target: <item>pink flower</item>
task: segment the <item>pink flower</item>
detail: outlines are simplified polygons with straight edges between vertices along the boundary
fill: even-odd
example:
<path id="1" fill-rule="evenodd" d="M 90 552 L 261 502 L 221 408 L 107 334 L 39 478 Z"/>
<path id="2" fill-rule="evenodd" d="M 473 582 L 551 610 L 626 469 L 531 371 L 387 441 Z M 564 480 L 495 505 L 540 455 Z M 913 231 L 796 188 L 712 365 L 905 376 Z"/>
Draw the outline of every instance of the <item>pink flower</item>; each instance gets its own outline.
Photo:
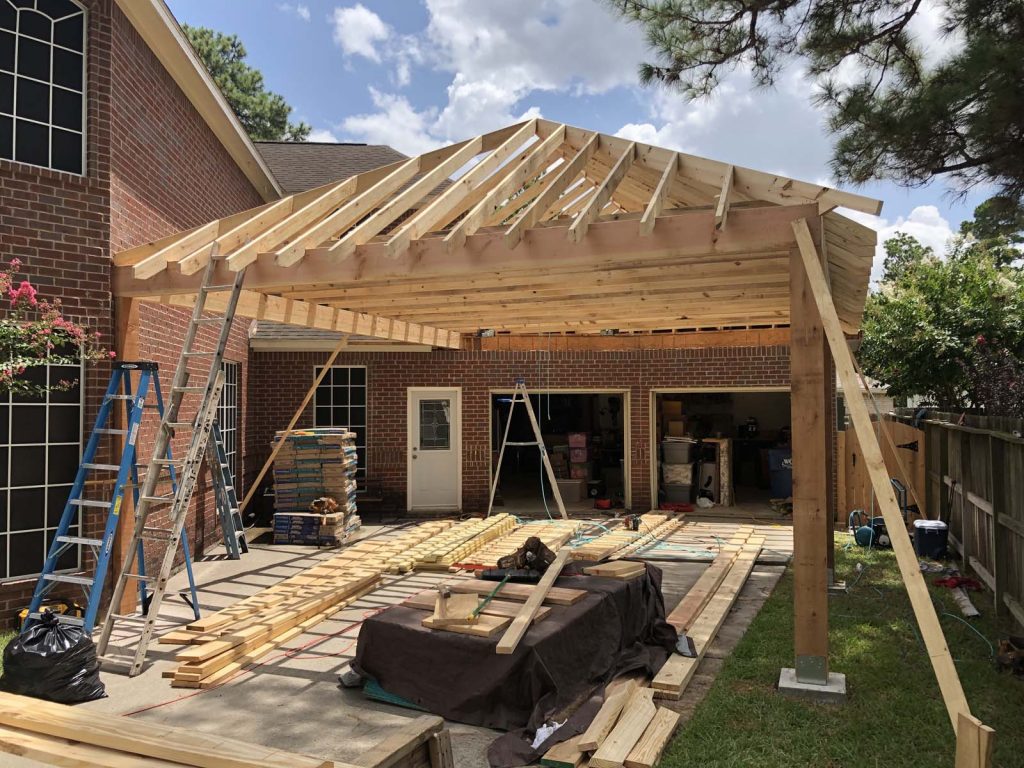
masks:
<path id="1" fill-rule="evenodd" d="M 27 280 L 23 280 L 16 290 L 12 289 L 9 292 L 10 302 L 12 306 L 16 306 L 20 302 L 24 300 L 32 307 L 38 306 L 37 291 Z"/>
<path id="2" fill-rule="evenodd" d="M 21 260 L 15 258 L 10 261 L 10 267 L 12 271 L 18 269 L 22 264 Z"/>
<path id="3" fill-rule="evenodd" d="M 108 352 L 108 355 L 110 359 L 116 359 L 117 355 L 115 351 L 112 350 Z"/>

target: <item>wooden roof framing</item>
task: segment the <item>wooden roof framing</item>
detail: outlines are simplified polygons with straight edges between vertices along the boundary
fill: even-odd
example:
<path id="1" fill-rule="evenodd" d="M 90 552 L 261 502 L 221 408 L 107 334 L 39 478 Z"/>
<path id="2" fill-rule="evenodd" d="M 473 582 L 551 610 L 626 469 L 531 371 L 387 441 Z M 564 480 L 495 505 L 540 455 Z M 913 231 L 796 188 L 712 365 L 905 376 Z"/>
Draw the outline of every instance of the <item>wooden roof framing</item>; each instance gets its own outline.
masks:
<path id="1" fill-rule="evenodd" d="M 833 210 L 838 206 L 878 214 L 882 203 L 863 196 L 543 120 L 534 119 L 280 200 L 114 256 L 114 294 L 187 306 L 193 302 L 201 271 L 210 258 L 218 259 L 218 272 L 228 283 L 233 272 L 246 268 L 239 315 L 436 346 L 459 347 L 459 335 L 486 329 L 516 333 L 621 331 L 787 324 L 789 316 L 789 255 L 795 246 L 791 222 L 807 218 L 815 242 L 821 245 L 835 304 L 845 331 L 859 328 L 874 252 L 875 232 Z"/>

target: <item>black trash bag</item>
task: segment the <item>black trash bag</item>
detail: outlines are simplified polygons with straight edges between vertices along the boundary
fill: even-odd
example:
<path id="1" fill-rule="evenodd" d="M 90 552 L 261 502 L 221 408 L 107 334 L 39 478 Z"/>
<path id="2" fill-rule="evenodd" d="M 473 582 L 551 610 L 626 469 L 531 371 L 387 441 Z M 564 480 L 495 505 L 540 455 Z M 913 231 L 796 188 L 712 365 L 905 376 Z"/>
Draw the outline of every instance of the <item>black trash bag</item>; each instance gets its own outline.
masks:
<path id="1" fill-rule="evenodd" d="M 0 678 L 0 690 L 10 693 L 29 696 L 67 704 L 89 701 L 105 697 L 105 688 L 99 677 L 99 663 L 93 641 L 81 627 L 60 624 L 51 612 L 45 611 L 40 619 L 7 645 L 3 654 L 3 674 Z"/>

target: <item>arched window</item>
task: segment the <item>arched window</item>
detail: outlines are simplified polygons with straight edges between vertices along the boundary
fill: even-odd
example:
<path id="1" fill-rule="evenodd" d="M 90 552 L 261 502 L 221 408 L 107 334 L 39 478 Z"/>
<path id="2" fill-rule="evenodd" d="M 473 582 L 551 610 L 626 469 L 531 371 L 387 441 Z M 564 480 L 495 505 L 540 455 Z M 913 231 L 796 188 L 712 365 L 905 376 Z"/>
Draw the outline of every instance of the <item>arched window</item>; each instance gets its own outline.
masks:
<path id="1" fill-rule="evenodd" d="M 85 134 L 85 56 L 86 19 L 84 8 L 72 0 L 0 0 L 0 158 L 78 174 L 84 174 Z"/>

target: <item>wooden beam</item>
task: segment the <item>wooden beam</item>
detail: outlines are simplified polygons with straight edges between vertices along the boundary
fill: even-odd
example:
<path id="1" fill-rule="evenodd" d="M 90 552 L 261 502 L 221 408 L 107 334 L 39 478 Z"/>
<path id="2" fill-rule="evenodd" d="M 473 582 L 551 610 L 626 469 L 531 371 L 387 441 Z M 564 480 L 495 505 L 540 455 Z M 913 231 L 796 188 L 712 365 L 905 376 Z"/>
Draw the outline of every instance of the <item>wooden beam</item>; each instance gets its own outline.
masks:
<path id="1" fill-rule="evenodd" d="M 960 714 L 970 715 L 970 710 L 926 585 L 919 569 L 917 557 L 907 534 L 903 517 L 899 509 L 867 407 L 862 398 L 850 397 L 846 404 L 881 513 L 884 517 L 898 565 L 953 728 L 958 730 Z M 836 366 L 839 379 L 845 392 L 858 392 L 858 384 L 851 355 L 840 324 L 807 222 L 801 219 L 792 224 L 808 280 Z"/>
<path id="2" fill-rule="evenodd" d="M 638 680 L 628 680 L 613 691 L 606 690 L 606 695 L 601 707 L 588 727 L 580 736 L 577 742 L 578 748 L 583 751 L 594 751 L 604 742 L 616 723 L 622 710 L 638 685 Z"/>
<path id="3" fill-rule="evenodd" d="M 551 563 L 516 617 L 497 643 L 496 652 L 500 655 L 512 654 L 531 625 L 547 594 L 571 556 L 571 549 L 564 548 L 556 555 L 555 560 Z"/>
<path id="4" fill-rule="evenodd" d="M 994 730 L 972 716 L 961 712 L 958 719 L 955 761 L 955 768 L 989 768 L 992 764 L 992 755 L 994 744 Z"/>
<path id="5" fill-rule="evenodd" d="M 211 243 L 203 246 L 183 257 L 177 262 L 183 274 L 193 274 L 205 268 L 214 253 L 226 253 L 242 245 L 281 220 L 291 212 L 294 198 L 290 197 L 256 209 L 240 223 L 221 234 Z"/>
<path id="6" fill-rule="evenodd" d="M 411 208 L 418 201 L 433 190 L 453 173 L 473 159 L 483 149 L 483 136 L 478 136 L 462 145 L 446 159 L 389 200 L 378 210 L 341 237 L 338 242 L 328 247 L 328 252 L 337 259 L 345 259 L 354 253 L 356 247 L 365 243 L 383 230 Z M 397 256 L 397 252 L 389 255 Z"/>
<path id="7" fill-rule="evenodd" d="M 678 726 L 681 715 L 665 707 L 659 707 L 655 716 L 637 744 L 630 752 L 624 763 L 625 768 L 654 768 L 658 763 L 662 753 L 669 742 Z"/>
<path id="8" fill-rule="evenodd" d="M 368 336 L 398 341 L 457 349 L 462 345 L 458 334 L 436 327 L 341 309 L 243 290 L 240 294 L 236 310 L 237 316 L 283 323 L 353 335 Z M 217 313 L 226 309 L 229 298 L 228 292 L 208 293 L 205 308 Z M 196 295 L 176 295 L 162 299 L 163 303 L 190 308 L 195 305 Z"/>
<path id="9" fill-rule="evenodd" d="M 595 133 L 587 143 L 576 154 L 573 159 L 561 166 L 551 184 L 526 208 L 505 232 L 505 247 L 512 250 L 521 242 L 525 232 L 536 224 L 542 216 L 583 169 L 587 161 L 597 148 L 600 135 Z"/>
<path id="10" fill-rule="evenodd" d="M 528 140 L 536 134 L 537 119 L 532 119 L 448 188 L 430 204 L 416 214 L 393 234 L 387 242 L 387 255 L 393 258 L 407 249 L 411 241 L 418 239 L 439 226 L 470 194 L 479 185 L 493 173 L 504 173 L 505 168 L 499 171 L 499 167 L 518 149 Z"/>
<path id="11" fill-rule="evenodd" d="M 594 768 L 620 768 L 638 742 L 657 713 L 657 708 L 653 702 L 654 691 L 649 688 L 639 688 L 634 691 L 623 709 L 619 720 L 608 736 L 590 758 L 589 767 Z"/>
<path id="12" fill-rule="evenodd" d="M 647 237 L 653 232 L 657 218 L 665 206 L 665 202 L 670 191 L 672 181 L 677 173 L 679 161 L 679 154 L 674 152 L 666 163 L 665 168 L 640 221 L 639 230 L 640 236 Z"/>
<path id="13" fill-rule="evenodd" d="M 213 221 L 190 232 L 140 261 L 132 267 L 134 276 L 140 279 L 146 279 L 166 269 L 167 265 L 186 256 L 195 250 L 213 243 L 219 231 L 219 221 Z"/>
<path id="14" fill-rule="evenodd" d="M 114 298 L 114 349 L 120 361 L 137 361 L 142 359 L 141 348 L 141 301 L 129 298 Z M 124 493 L 118 518 L 112 556 L 112 565 L 126 565 L 129 558 L 135 520 L 134 497 L 132 493 Z M 125 431 L 123 435 L 113 435 L 111 441 L 112 455 L 122 456 L 125 448 L 128 421 L 125 401 L 114 401 L 114 427 Z M 125 587 L 117 612 L 126 615 L 134 614 L 137 606 L 138 589 Z M 187 528 L 182 533 L 187 536 Z"/>
<path id="15" fill-rule="evenodd" d="M 730 165 L 724 170 L 721 187 L 716 203 L 715 224 L 715 230 L 723 230 L 726 224 L 729 208 L 734 176 L 734 168 Z"/>
<path id="16" fill-rule="evenodd" d="M 568 239 L 573 242 L 578 242 L 583 239 L 590 225 L 598 216 L 603 208 L 611 199 L 613 193 L 631 167 L 636 157 L 636 143 L 630 143 L 621 155 L 611 170 L 597 188 L 594 194 L 583 209 L 576 217 L 568 231 Z"/>
<path id="17" fill-rule="evenodd" d="M 803 682 L 826 684 L 828 676 L 828 593 L 826 536 L 831 535 L 832 521 L 828 513 L 828 478 L 826 474 L 826 461 L 828 408 L 825 399 L 825 345 L 822 327 L 812 290 L 802 266 L 799 249 L 794 249 L 791 258 L 790 281 L 790 342 L 793 501 L 794 647 L 797 679 Z"/>

